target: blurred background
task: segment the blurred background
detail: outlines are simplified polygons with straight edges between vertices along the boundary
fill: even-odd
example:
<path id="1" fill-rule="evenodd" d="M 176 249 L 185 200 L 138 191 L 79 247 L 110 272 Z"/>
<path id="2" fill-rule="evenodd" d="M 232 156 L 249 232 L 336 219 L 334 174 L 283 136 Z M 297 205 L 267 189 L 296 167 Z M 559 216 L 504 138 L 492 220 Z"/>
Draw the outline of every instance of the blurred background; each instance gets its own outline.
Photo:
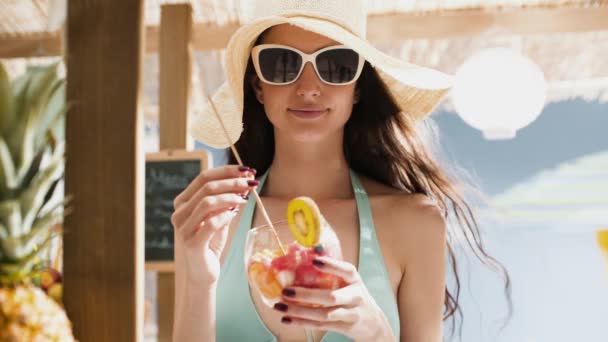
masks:
<path id="1" fill-rule="evenodd" d="M 464 254 L 460 260 L 463 281 L 462 296 L 464 323 L 461 337 L 449 337 L 450 327 L 446 324 L 446 341 L 599 342 L 608 341 L 608 264 L 597 242 L 597 231 L 608 228 L 608 1 L 494 0 L 369 0 L 368 39 L 389 55 L 456 75 L 456 88 L 429 118 L 439 138 L 435 141 L 440 162 L 448 167 L 457 166 L 480 190 L 486 200 L 477 207 L 487 250 L 507 267 L 513 286 L 513 318 L 501 329 L 507 309 L 499 277 Z M 247 16 L 242 12 L 244 0 L 218 1 L 212 0 L 171 1 L 145 0 L 146 49 L 143 65 L 144 150 L 150 152 L 159 151 L 159 36 L 162 6 L 171 3 L 190 3 L 193 23 L 192 54 L 192 90 L 188 116 L 196 116 L 205 100 L 224 80 L 221 64 L 222 50 L 231 34 Z M 22 73 L 28 66 L 62 61 L 66 0 L 0 0 L 0 60 L 12 76 Z M 146 339 L 157 341 L 156 273 L 146 272 Z M 225 151 L 207 147 L 189 138 L 188 149 L 207 150 L 213 155 L 213 166 L 226 164 Z"/>

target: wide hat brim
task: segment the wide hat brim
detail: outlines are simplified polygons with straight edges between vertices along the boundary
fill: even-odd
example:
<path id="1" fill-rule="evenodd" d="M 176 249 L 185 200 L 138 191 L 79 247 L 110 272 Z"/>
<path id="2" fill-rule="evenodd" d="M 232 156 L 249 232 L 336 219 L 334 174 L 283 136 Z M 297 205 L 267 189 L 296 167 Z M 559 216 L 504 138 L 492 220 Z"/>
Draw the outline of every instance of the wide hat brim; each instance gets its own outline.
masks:
<path id="1" fill-rule="evenodd" d="M 355 50 L 374 67 L 401 110 L 406 114 L 421 119 L 431 113 L 452 85 L 452 77 L 435 70 L 408 63 L 385 54 L 377 49 L 367 41 L 339 25 L 325 19 L 302 16 L 285 17 L 281 16 L 272 16 L 258 19 L 239 28 L 232 36 L 227 46 L 224 62 L 224 67 L 227 79 L 212 96 L 214 104 L 228 132 L 231 143 L 235 143 L 240 137 L 243 127 L 242 119 L 244 94 L 243 83 L 247 65 L 254 42 L 261 33 L 270 27 L 281 24 L 291 24 L 301 28 L 330 38 Z M 209 146 L 217 148 L 227 148 L 230 144 L 210 104 L 206 103 L 203 109 L 196 114 L 190 122 L 189 129 L 193 137 Z"/>

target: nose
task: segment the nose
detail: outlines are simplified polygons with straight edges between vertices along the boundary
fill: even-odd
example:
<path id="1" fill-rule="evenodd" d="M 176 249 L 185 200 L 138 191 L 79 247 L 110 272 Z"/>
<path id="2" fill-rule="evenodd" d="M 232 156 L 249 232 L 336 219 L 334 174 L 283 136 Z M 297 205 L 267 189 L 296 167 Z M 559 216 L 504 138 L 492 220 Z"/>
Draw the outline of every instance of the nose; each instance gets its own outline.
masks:
<path id="1" fill-rule="evenodd" d="M 312 64 L 308 63 L 304 67 L 304 69 L 298 80 L 296 82 L 296 90 L 298 95 L 305 98 L 310 97 L 317 97 L 320 95 L 321 83 L 316 73 Z"/>

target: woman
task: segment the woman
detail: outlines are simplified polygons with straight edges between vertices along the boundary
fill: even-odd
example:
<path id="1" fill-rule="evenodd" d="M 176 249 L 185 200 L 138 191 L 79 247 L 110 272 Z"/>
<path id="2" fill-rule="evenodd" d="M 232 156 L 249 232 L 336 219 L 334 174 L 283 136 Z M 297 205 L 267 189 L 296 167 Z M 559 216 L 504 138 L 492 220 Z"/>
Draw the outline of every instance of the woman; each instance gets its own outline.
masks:
<path id="1" fill-rule="evenodd" d="M 174 332 L 175 341 L 306 341 L 303 328 L 314 328 L 316 341 L 442 341 L 442 321 L 458 312 L 458 287 L 454 296 L 446 287 L 446 257 L 456 268 L 449 237 L 463 233 L 476 255 L 488 263 L 500 266 L 484 253 L 470 209 L 428 153 L 415 130 L 416 121 L 429 113 L 449 87 L 449 76 L 398 61 L 377 51 L 363 39 L 366 15 L 359 1 L 284 1 L 256 1 L 257 19 L 239 29 L 228 43 L 226 65 L 227 82 L 213 98 L 246 167 L 239 167 L 231 154 L 229 165 L 204 171 L 175 200 L 175 211 L 172 218 L 175 229 L 176 305 Z M 243 264 L 244 241 L 249 228 L 266 223 L 247 193 L 257 188 L 272 221 L 283 220 L 287 202 L 297 196 L 313 197 L 340 240 L 344 260 L 318 257 L 314 264 L 319 270 L 343 277 L 348 284 L 339 290 L 284 289 L 283 300 L 272 308 L 264 307 L 258 294 L 249 290 Z M 227 138 L 209 109 L 192 127 L 194 135 L 209 145 L 227 147 Z M 448 229 L 446 223 L 450 209 L 460 224 Z M 298 303 L 322 303 L 323 307 L 312 308 Z M 288 241 L 289 231 L 279 230 L 282 240 Z"/>

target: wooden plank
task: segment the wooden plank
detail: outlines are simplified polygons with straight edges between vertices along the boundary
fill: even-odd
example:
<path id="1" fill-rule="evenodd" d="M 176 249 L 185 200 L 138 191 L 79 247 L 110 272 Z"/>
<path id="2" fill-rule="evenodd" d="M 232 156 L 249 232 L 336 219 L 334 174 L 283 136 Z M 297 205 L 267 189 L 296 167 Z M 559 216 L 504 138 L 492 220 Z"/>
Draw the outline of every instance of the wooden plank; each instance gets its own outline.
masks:
<path id="1" fill-rule="evenodd" d="M 11 58 L 34 57 L 46 57 L 59 56 L 63 55 L 63 45 L 61 32 L 45 33 L 36 33 L 25 36 L 11 37 L 0 37 L 0 58 Z"/>
<path id="2" fill-rule="evenodd" d="M 192 9 L 190 3 L 185 4 L 169 4 L 161 6 L 161 24 L 159 40 L 159 54 L 160 72 L 159 89 L 159 143 L 161 150 L 172 149 L 188 149 L 187 128 L 188 107 L 191 88 L 192 58 Z M 157 278 L 158 330 L 158 342 L 168 342 L 172 340 L 175 299 L 175 280 L 174 273 L 159 273 Z"/>
<path id="3" fill-rule="evenodd" d="M 160 149 L 187 149 L 187 126 L 188 100 L 190 95 L 192 67 L 192 10 L 190 4 L 171 4 L 161 6 L 161 30 L 160 35 L 159 70 L 160 78 L 159 85 L 160 89 L 159 98 L 159 137 Z"/>
<path id="4" fill-rule="evenodd" d="M 608 6 L 601 5 L 585 7 L 539 8 L 532 7 L 508 9 L 496 11 L 478 9 L 464 10 L 448 10 L 424 13 L 395 13 L 373 14 L 368 17 L 368 38 L 374 45 L 409 39 L 445 39 L 486 34 L 524 35 L 575 32 L 606 31 L 608 27 Z M 61 37 L 55 37 L 42 33 L 37 40 L 21 42 L 22 38 L 0 38 L 0 58 L 31 57 L 37 50 L 38 46 L 44 46 L 47 55 L 59 55 L 61 51 Z M 232 34 L 239 28 L 240 24 L 233 22 L 222 25 L 194 23 L 192 45 L 195 50 L 201 51 L 225 48 Z M 146 26 L 146 53 L 159 52 L 160 26 Z"/>
<path id="5" fill-rule="evenodd" d="M 143 0 L 70 0 L 68 4 L 67 102 L 72 104 L 66 123 L 67 156 L 65 193 L 74 196 L 72 204 L 74 211 L 65 220 L 66 233 L 64 238 L 65 304 L 68 315 L 73 321 L 77 340 L 91 342 L 120 341 L 143 341 L 143 310 L 144 258 L 143 201 L 144 155 L 140 142 L 143 116 L 139 108 L 143 51 Z"/>

